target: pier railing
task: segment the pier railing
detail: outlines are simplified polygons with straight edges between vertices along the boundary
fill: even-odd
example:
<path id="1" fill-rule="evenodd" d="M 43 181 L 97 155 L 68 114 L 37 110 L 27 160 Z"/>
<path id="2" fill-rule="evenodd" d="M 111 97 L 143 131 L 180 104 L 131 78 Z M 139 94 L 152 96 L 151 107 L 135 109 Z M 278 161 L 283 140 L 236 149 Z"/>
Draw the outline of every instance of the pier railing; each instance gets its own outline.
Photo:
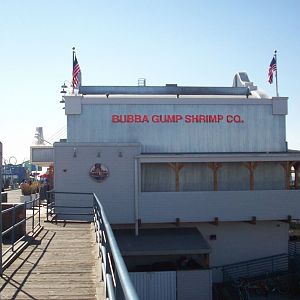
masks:
<path id="1" fill-rule="evenodd" d="M 251 278 L 265 275 L 266 274 L 280 274 L 288 272 L 289 264 L 289 258 L 288 254 L 282 253 L 284 254 L 275 255 L 247 261 L 227 265 L 222 267 L 223 275 L 223 282 L 234 280 L 241 278 Z"/>
<path id="2" fill-rule="evenodd" d="M 7 203 L 2 204 L 1 216 L 2 222 L 1 226 L 0 243 L 0 274 L 2 274 L 4 269 L 12 262 L 17 255 L 20 249 L 26 246 L 31 238 L 40 230 L 41 226 L 41 213 L 40 198 L 36 197 L 28 202 L 17 204 L 5 204 Z M 9 208 L 5 208 L 5 205 L 10 206 Z"/>
<path id="3" fill-rule="evenodd" d="M 95 193 L 84 193 L 62 192 L 52 190 L 48 192 L 47 209 L 47 220 L 56 222 L 61 221 L 67 221 L 70 217 L 72 221 L 77 216 L 84 216 L 88 217 L 92 216 L 95 228 L 95 232 L 98 251 L 98 258 L 101 265 L 102 274 L 98 274 L 102 278 L 105 287 L 106 299 L 112 300 L 116 299 L 116 291 L 122 291 L 123 295 L 126 300 L 139 300 L 138 296 L 130 278 L 128 271 L 118 246 L 112 229 L 109 223 L 103 207 L 99 199 Z M 55 198 L 56 194 L 62 195 L 87 196 L 92 197 L 93 202 L 92 207 L 82 206 L 69 206 L 71 213 L 68 210 L 68 206 L 62 205 L 56 205 Z M 91 213 L 88 212 L 87 208 L 92 208 Z M 80 211 L 87 210 L 84 214 Z"/>

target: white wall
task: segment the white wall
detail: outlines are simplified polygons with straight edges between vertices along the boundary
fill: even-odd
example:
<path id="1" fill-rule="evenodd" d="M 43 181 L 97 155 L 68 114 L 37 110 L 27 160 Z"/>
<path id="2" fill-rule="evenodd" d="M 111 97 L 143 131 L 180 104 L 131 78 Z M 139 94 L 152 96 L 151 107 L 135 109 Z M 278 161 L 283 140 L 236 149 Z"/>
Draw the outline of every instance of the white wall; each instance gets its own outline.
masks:
<path id="1" fill-rule="evenodd" d="M 143 153 L 168 153 L 181 152 L 185 153 L 206 152 L 281 152 L 286 151 L 285 115 L 273 114 L 273 100 L 227 99 L 171 99 L 156 98 L 157 103 L 151 103 L 151 99 L 134 99 L 134 103 L 130 103 L 131 98 L 117 99 L 107 99 L 93 98 L 92 100 L 82 99 L 80 114 L 68 114 L 68 142 L 108 142 L 112 143 L 129 142 L 141 142 Z M 149 117 L 149 122 L 140 123 L 136 122 L 130 123 L 113 122 L 112 115 L 136 115 Z M 224 118 L 218 122 L 187 123 L 184 118 L 191 115 L 220 116 Z M 178 115 L 183 117 L 181 121 L 170 123 L 157 123 L 152 121 L 152 116 Z M 228 116 L 237 116 L 241 119 L 236 123 L 227 121 Z"/>
<path id="2" fill-rule="evenodd" d="M 211 270 L 191 270 L 189 271 L 177 271 L 177 300 L 208 300 L 212 299 L 212 277 Z"/>
<path id="3" fill-rule="evenodd" d="M 210 254 L 210 267 L 213 267 L 230 264 L 248 260 L 260 258 L 284 253 L 288 253 L 288 236 L 289 224 L 284 222 L 279 222 L 272 221 L 268 222 L 259 222 L 255 225 L 244 222 L 221 222 L 218 226 L 212 224 L 204 223 L 197 226 L 198 229 L 211 246 L 212 250 Z M 216 240 L 211 240 L 210 235 L 216 235 Z M 217 278 L 217 274 L 214 274 L 214 282 Z"/>
<path id="4" fill-rule="evenodd" d="M 140 147 L 136 144 L 117 144 L 113 145 L 105 144 L 81 144 L 55 143 L 54 148 L 55 163 L 54 167 L 55 175 L 55 179 L 54 186 L 56 191 L 65 192 L 79 192 L 96 193 L 103 205 L 108 218 L 111 223 L 134 223 L 134 189 L 135 185 L 134 176 L 134 159 L 140 152 Z M 91 197 L 77 197 L 56 196 L 59 200 L 58 205 L 82 206 L 88 205 L 92 205 Z M 100 163 L 105 165 L 109 171 L 109 176 L 102 182 L 97 182 L 89 176 L 90 168 L 96 163 Z M 74 148 L 76 148 L 76 157 L 74 157 Z M 121 157 L 118 153 L 121 152 Z"/>
<path id="5" fill-rule="evenodd" d="M 175 222 L 176 218 L 180 218 L 180 222 L 212 222 L 216 216 L 221 221 L 249 221 L 254 216 L 259 220 L 287 220 L 289 214 L 295 219 L 300 219 L 300 209 L 299 202 L 300 190 L 258 190 L 256 191 L 215 191 L 193 192 L 146 192 L 140 193 L 139 200 L 139 217 L 143 223 L 170 222 Z"/>

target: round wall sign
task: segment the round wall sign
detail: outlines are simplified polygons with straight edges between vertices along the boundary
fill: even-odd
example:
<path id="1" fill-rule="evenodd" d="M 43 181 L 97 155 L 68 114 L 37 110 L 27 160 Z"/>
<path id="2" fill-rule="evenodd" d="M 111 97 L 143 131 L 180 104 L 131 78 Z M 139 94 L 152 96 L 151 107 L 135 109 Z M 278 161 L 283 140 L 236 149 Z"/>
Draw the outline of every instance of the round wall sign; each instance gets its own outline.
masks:
<path id="1" fill-rule="evenodd" d="M 95 163 L 91 168 L 89 172 L 90 177 L 91 177 L 98 182 L 102 182 L 103 181 L 108 177 L 109 173 L 108 168 L 104 165 L 100 163 Z"/>

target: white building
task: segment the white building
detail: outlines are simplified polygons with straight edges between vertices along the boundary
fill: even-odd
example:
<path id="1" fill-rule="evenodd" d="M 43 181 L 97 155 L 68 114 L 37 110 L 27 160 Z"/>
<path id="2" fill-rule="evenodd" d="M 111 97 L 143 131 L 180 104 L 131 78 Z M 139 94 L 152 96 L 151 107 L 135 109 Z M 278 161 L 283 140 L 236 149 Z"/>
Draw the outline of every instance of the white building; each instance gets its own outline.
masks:
<path id="1" fill-rule="evenodd" d="M 102 202 L 116 235 L 122 253 L 137 286 L 144 271 L 165 271 L 163 276 L 152 281 L 156 285 L 164 281 L 169 281 L 169 290 L 162 296 L 156 294 L 155 299 L 174 299 L 174 292 L 178 299 L 211 299 L 211 282 L 222 281 L 222 270 L 220 266 L 281 254 L 288 252 L 289 222 L 293 219 L 300 219 L 299 190 L 299 173 L 300 152 L 288 150 L 286 136 L 287 97 L 270 97 L 261 92 L 250 82 L 246 73 L 239 73 L 234 77 L 234 87 L 181 87 L 174 85 L 159 87 L 138 86 L 134 87 L 81 87 L 79 96 L 65 96 L 65 113 L 67 117 L 67 141 L 54 144 L 55 191 L 96 192 Z M 56 196 L 58 218 L 74 219 L 87 219 L 92 200 L 82 196 Z M 185 270 L 183 259 L 195 262 L 194 273 Z M 43 160 L 39 151 L 32 148 L 32 162 Z"/>

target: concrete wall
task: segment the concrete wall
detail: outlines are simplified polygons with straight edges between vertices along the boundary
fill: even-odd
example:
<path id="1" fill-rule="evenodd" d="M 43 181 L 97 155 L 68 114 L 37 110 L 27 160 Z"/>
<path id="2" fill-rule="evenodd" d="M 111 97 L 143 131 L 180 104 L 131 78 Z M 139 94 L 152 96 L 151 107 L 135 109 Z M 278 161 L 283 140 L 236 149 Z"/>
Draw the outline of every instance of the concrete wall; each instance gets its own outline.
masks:
<path id="1" fill-rule="evenodd" d="M 200 300 L 198 299 L 204 300 L 208 300 L 212 299 L 212 277 L 211 270 L 192 270 L 188 271 L 177 271 L 177 300 Z"/>
<path id="2" fill-rule="evenodd" d="M 140 184 L 150 190 L 163 182 L 163 188 L 169 187 L 172 192 L 164 192 L 164 190 L 157 192 L 142 192 L 138 194 L 138 217 L 144 223 L 156 223 L 175 222 L 177 217 L 183 222 L 212 222 L 216 216 L 221 221 L 245 221 L 255 217 L 259 220 L 286 220 L 290 214 L 293 218 L 300 218 L 300 209 L 298 203 L 300 190 L 273 190 L 275 187 L 283 188 L 284 182 L 284 174 L 283 169 L 279 164 L 268 163 L 262 168 L 256 167 L 257 177 L 267 180 L 267 185 L 258 186 L 258 188 L 272 188 L 272 190 L 260 190 L 251 191 L 247 190 L 231 191 L 196 191 L 174 192 L 175 184 L 174 173 L 168 185 L 166 182 L 167 174 L 174 172 L 169 166 L 166 172 L 162 172 L 162 177 L 151 176 L 157 181 Z M 103 203 L 110 222 L 114 224 L 134 223 L 135 219 L 135 157 L 141 153 L 139 144 L 56 143 L 54 148 L 55 162 L 55 190 L 62 192 L 95 192 Z M 56 204 L 62 206 L 71 206 L 92 207 L 92 198 L 88 196 L 67 196 L 57 195 Z M 109 170 L 109 177 L 102 182 L 97 182 L 89 176 L 90 168 L 96 163 L 104 164 Z M 182 176 L 186 178 L 190 177 L 195 179 L 195 172 L 201 177 L 203 171 L 197 173 L 190 163 Z M 228 176 L 227 164 L 223 165 L 225 173 L 220 175 L 219 185 L 223 188 L 228 188 L 224 183 Z M 181 188 L 190 189 L 193 182 L 187 180 L 181 182 Z M 238 176 L 239 180 L 245 177 L 247 171 L 246 167 L 242 167 L 245 176 Z M 82 207 L 81 213 L 88 213 L 92 211 Z M 63 213 L 72 212 L 67 208 L 59 210 Z M 204 172 L 212 172 L 206 166 Z M 207 187 L 208 183 L 204 180 L 203 187 Z M 80 210 L 73 209 L 72 213 L 80 212 Z M 149 173 L 156 171 L 152 166 Z M 157 168 L 161 168 L 160 164 L 156 164 Z M 255 188 L 259 185 L 255 181 Z"/>
<path id="3" fill-rule="evenodd" d="M 156 193 L 154 192 L 140 193 L 139 202 L 139 217 L 143 223 L 170 222 L 175 222 L 176 218 L 180 218 L 181 222 L 212 222 L 216 216 L 221 221 L 241 221 L 250 220 L 254 216 L 259 220 L 287 220 L 289 214 L 295 219 L 300 219 L 300 211 L 299 202 L 300 190 L 263 190 L 261 191 L 234 191 L 190 192 L 162 192 Z"/>
<path id="4" fill-rule="evenodd" d="M 112 223 L 134 223 L 134 189 L 135 185 L 134 176 L 134 157 L 140 153 L 140 146 L 137 144 L 79 144 L 55 143 L 54 148 L 55 163 L 54 167 L 55 173 L 55 179 L 54 186 L 56 191 L 64 192 L 95 192 L 103 204 L 105 210 L 109 220 Z M 57 195 L 56 200 L 56 205 L 73 206 L 88 206 L 92 205 L 90 196 L 74 196 Z M 102 182 L 97 182 L 89 176 L 90 168 L 96 163 L 100 163 L 106 165 L 109 171 L 109 176 Z M 76 157 L 74 157 L 74 151 L 76 151 Z"/>
<path id="5" fill-rule="evenodd" d="M 80 109 L 76 113 L 73 109 L 68 115 L 68 142 L 112 142 L 116 143 L 125 142 L 138 142 L 142 144 L 142 152 L 146 153 L 211 152 L 278 152 L 286 151 L 285 120 L 285 114 L 274 114 L 273 107 L 275 102 L 271 100 L 229 99 L 168 99 L 161 98 L 153 99 L 133 99 L 129 98 L 120 99 L 82 98 Z M 186 115 L 222 116 L 222 120 L 215 122 L 189 123 L 184 121 Z M 148 116 L 150 122 L 113 122 L 112 115 L 131 115 Z M 152 117 L 156 115 L 174 115 L 182 116 L 184 119 L 171 123 L 153 122 Z M 238 122 L 231 122 L 231 116 L 240 116 Z"/>
<path id="6" fill-rule="evenodd" d="M 289 224 L 284 222 L 269 221 L 271 222 L 259 222 L 255 225 L 243 222 L 221 222 L 218 226 L 206 223 L 201 224 L 197 226 L 199 230 L 210 245 L 212 250 L 210 254 L 210 267 L 214 268 L 214 267 L 265 257 L 284 253 L 288 253 L 288 237 Z M 213 281 L 220 281 L 222 276 L 218 269 L 213 270 Z M 210 237 L 211 235 L 215 235 L 216 239 L 211 241 Z"/>
<path id="7" fill-rule="evenodd" d="M 205 239 L 209 244 L 211 248 L 211 251 L 209 255 L 209 265 L 213 270 L 213 281 L 221 281 L 222 277 L 221 266 L 280 254 L 288 253 L 289 225 L 287 222 L 277 221 L 259 221 L 254 225 L 247 222 L 219 222 L 218 226 L 208 222 L 189 224 L 181 224 L 182 227 L 197 227 Z M 169 228 L 173 226 L 169 224 L 162 225 L 162 224 L 152 225 L 152 227 L 159 228 Z M 134 265 L 133 261 L 130 266 Z M 164 258 L 164 262 L 168 259 Z"/>

